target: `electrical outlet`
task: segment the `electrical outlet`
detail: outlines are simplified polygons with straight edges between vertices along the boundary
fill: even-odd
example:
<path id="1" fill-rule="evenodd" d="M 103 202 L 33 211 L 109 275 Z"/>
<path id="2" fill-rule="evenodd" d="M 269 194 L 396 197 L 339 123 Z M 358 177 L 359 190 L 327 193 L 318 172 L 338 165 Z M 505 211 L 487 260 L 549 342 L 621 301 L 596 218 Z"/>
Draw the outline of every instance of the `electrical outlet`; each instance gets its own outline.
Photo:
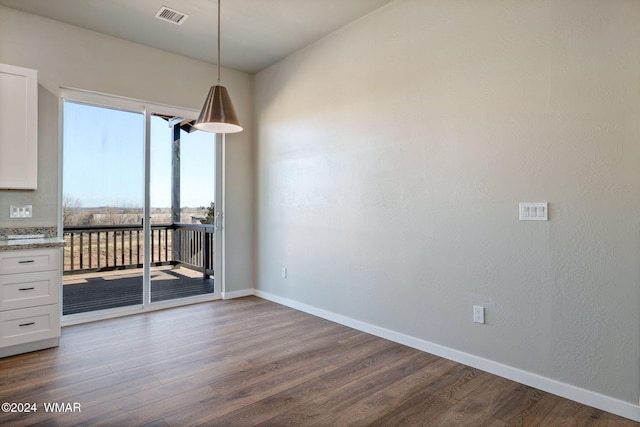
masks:
<path id="1" fill-rule="evenodd" d="M 286 267 L 282 267 L 281 273 L 282 277 L 283 278 L 287 278 L 287 269 Z"/>
<path id="2" fill-rule="evenodd" d="M 483 324 L 485 323 L 485 318 L 484 307 L 476 305 L 474 305 L 473 308 L 473 322 Z"/>

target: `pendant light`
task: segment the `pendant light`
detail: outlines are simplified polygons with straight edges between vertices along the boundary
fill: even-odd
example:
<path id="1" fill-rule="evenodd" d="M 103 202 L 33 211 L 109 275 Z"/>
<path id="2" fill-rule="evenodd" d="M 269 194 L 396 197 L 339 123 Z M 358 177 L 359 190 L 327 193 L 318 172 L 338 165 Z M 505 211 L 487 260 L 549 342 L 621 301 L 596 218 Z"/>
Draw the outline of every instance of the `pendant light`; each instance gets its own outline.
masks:
<path id="1" fill-rule="evenodd" d="M 197 129 L 208 132 L 219 133 L 235 133 L 243 130 L 240 124 L 227 89 L 220 84 L 220 0 L 218 0 L 218 22 L 217 45 L 217 84 L 211 87 L 200 114 L 194 126 Z"/>

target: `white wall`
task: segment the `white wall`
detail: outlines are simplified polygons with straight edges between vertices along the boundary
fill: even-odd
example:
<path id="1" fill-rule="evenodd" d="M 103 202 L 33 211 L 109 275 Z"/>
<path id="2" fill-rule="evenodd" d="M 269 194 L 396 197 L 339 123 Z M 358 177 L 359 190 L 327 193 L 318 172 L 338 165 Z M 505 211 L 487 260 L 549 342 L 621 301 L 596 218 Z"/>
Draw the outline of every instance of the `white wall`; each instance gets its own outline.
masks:
<path id="1" fill-rule="evenodd" d="M 399 0 L 257 74 L 255 82 L 256 146 L 256 287 L 259 293 L 373 325 L 635 405 L 640 397 L 640 54 L 640 2 L 632 0 L 543 1 L 475 0 Z M 550 202 L 549 222 L 518 222 L 518 202 Z M 486 326 L 471 323 L 473 304 L 486 306 Z M 281 267 L 288 267 L 288 278 L 281 278 Z"/>
<path id="2" fill-rule="evenodd" d="M 76 88 L 199 110 L 215 78 L 215 66 L 184 57 L 0 6 L 0 62 L 35 69 L 39 71 L 39 189 L 33 192 L 0 191 L 0 226 L 57 226 L 58 136 L 58 106 L 57 99 L 60 87 Z M 252 77 L 246 74 L 230 70 L 223 70 L 223 81 L 232 96 L 236 110 L 245 128 L 244 132 L 227 136 L 226 219 L 227 260 L 234 260 L 226 265 L 226 292 L 252 288 L 252 169 Z M 33 220 L 8 220 L 8 205 L 17 204 L 33 204 L 34 216 Z"/>

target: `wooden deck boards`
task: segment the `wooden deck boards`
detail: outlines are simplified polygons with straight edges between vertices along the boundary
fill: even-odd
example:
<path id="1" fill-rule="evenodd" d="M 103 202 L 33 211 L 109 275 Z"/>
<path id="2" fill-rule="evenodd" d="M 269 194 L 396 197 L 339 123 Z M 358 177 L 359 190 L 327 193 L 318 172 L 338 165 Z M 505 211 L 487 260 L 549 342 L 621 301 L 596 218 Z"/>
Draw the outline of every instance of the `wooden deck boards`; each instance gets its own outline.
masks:
<path id="1" fill-rule="evenodd" d="M 33 425 L 70 426 L 100 425 L 111 426 L 290 426 L 509 426 L 636 426 L 634 422 L 462 365 L 379 338 L 254 297 L 205 303 L 63 328 L 61 347 L 0 359 L 0 402 L 31 402 L 39 405 L 36 413 L 0 413 L 0 425 L 14 426 Z M 82 412 L 51 413 L 44 410 L 44 402 L 79 402 Z"/>
<path id="2" fill-rule="evenodd" d="M 71 276 L 64 276 L 65 284 L 63 288 L 63 315 L 74 314 L 97 310 L 124 307 L 132 305 L 141 305 L 143 300 L 142 275 L 141 269 L 108 273 L 97 273 L 80 275 L 81 279 Z M 151 284 L 151 301 L 155 302 L 205 294 L 214 292 L 214 278 L 204 279 L 200 273 L 178 269 L 163 268 L 152 271 Z"/>

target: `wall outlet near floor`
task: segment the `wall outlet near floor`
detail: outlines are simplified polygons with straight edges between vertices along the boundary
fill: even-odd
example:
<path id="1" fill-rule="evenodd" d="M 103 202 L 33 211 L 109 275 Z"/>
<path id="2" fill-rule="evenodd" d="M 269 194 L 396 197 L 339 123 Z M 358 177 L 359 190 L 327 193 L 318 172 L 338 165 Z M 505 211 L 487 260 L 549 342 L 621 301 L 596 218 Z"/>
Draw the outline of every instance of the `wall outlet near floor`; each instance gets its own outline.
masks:
<path id="1" fill-rule="evenodd" d="M 485 311 L 484 307 L 476 305 L 474 305 L 473 308 L 473 322 L 483 324 L 485 323 Z"/>
<path id="2" fill-rule="evenodd" d="M 10 208 L 10 218 L 31 218 L 32 216 L 32 205 L 17 206 L 11 205 Z"/>
<path id="3" fill-rule="evenodd" d="M 282 277 L 283 278 L 287 278 L 287 269 L 286 267 L 282 267 L 281 273 Z"/>

